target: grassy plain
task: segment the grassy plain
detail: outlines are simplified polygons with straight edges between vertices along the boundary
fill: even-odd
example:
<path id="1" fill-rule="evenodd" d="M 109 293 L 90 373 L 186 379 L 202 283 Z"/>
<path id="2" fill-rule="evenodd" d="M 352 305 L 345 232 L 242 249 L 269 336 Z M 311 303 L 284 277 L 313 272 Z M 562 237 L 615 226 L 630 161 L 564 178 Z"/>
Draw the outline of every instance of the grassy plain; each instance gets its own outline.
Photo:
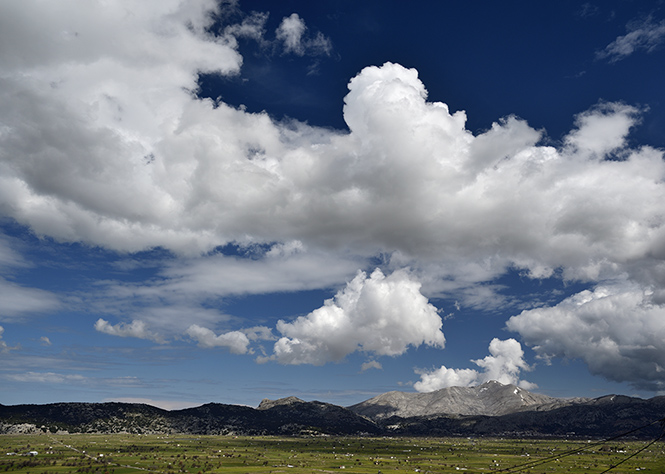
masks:
<path id="1" fill-rule="evenodd" d="M 612 442 L 601 445 L 586 441 L 556 440 L 514 440 L 475 438 L 368 438 L 334 437 L 299 438 L 165 435 L 63 435 L 44 434 L 40 435 L 0 435 L 0 473 L 47 474 L 139 474 L 152 472 L 164 474 L 252 473 L 263 474 L 325 474 L 432 473 L 493 473 L 502 472 L 599 474 L 646 446 L 647 442 L 640 441 Z M 665 443 L 657 442 L 612 470 L 613 473 L 665 474 Z M 550 461 L 527 469 L 524 464 L 546 459 Z"/>

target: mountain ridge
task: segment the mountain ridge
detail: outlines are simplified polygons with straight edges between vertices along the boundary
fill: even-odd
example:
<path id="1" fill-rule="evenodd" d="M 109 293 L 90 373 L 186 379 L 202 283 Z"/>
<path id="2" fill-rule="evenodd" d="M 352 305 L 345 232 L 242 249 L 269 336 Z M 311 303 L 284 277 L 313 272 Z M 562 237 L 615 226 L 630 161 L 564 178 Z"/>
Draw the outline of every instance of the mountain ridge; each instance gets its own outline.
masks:
<path id="1" fill-rule="evenodd" d="M 572 404 L 586 402 L 592 399 L 582 398 L 561 399 L 533 393 L 512 384 L 502 384 L 496 381 L 490 381 L 474 387 L 450 387 L 430 392 L 421 393 L 392 391 L 348 407 L 351 411 L 376 421 L 394 416 L 405 417 L 437 415 L 476 415 L 497 416 L 509 414 L 516 411 L 537 410 L 549 410 Z"/>
<path id="2" fill-rule="evenodd" d="M 230 435 L 309 435 L 439 436 L 567 437 L 578 436 L 602 438 L 616 436 L 645 426 L 649 428 L 631 434 L 635 437 L 653 437 L 660 429 L 656 422 L 665 416 L 665 396 L 644 399 L 618 395 L 608 395 L 592 399 L 587 398 L 561 399 L 533 393 L 515 386 L 490 382 L 476 387 L 452 387 L 429 393 L 389 392 L 349 407 L 343 407 L 319 401 L 304 401 L 296 397 L 287 397 L 276 400 L 264 399 L 257 408 L 247 406 L 209 403 L 196 407 L 169 411 L 146 404 L 117 402 L 95 403 L 56 403 L 41 405 L 0 405 L 0 434 L 33 433 L 108 433 Z"/>

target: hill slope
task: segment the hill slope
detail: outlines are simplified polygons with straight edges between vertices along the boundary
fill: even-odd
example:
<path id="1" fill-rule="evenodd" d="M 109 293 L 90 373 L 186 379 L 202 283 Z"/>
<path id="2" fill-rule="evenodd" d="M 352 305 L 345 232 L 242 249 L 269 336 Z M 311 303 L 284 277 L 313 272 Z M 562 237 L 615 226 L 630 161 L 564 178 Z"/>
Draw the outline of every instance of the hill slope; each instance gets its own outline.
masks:
<path id="1" fill-rule="evenodd" d="M 291 403 L 273 402 L 259 409 L 243 406 L 212 403 L 189 409 L 168 411 L 142 404 L 118 403 L 60 403 L 44 405 L 30 405 L 0 406 L 0 434 L 25 432 L 32 433 L 47 431 L 54 432 L 85 433 L 182 433 L 220 435 L 229 434 L 245 434 L 249 435 L 272 434 L 293 435 L 303 432 L 341 435 L 364 434 L 378 434 L 382 431 L 375 423 L 342 407 L 320 402 L 306 402 L 299 400 Z"/>

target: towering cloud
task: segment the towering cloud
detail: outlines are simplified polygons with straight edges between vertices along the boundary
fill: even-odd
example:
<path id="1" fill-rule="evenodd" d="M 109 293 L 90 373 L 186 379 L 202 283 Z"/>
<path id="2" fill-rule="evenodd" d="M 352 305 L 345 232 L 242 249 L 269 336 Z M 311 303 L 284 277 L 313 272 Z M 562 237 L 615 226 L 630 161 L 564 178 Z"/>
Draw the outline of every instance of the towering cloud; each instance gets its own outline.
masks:
<path id="1" fill-rule="evenodd" d="M 473 369 L 456 369 L 443 366 L 431 371 L 416 371 L 422 378 L 413 385 L 418 392 L 427 392 L 453 386 L 461 386 L 465 387 L 478 385 L 488 381 L 493 380 L 506 384 L 514 384 L 527 389 L 536 388 L 535 384 L 519 378 L 521 370 L 531 370 L 530 366 L 524 360 L 524 353 L 519 342 L 514 339 L 501 340 L 495 337 L 490 343 L 489 348 L 490 355 L 482 359 L 472 361 L 484 370 L 480 371 Z"/>
<path id="2" fill-rule="evenodd" d="M 387 277 L 378 269 L 368 277 L 362 272 L 322 307 L 292 322 L 279 321 L 276 328 L 284 335 L 274 344 L 274 355 L 270 358 L 286 364 L 301 364 L 305 363 L 317 365 L 339 360 L 356 351 L 380 355 L 396 356 L 405 352 L 409 346 L 418 346 L 422 344 L 443 348 L 446 339 L 441 331 L 442 322 L 436 310 L 419 291 L 420 285 L 404 271 L 395 272 Z"/>

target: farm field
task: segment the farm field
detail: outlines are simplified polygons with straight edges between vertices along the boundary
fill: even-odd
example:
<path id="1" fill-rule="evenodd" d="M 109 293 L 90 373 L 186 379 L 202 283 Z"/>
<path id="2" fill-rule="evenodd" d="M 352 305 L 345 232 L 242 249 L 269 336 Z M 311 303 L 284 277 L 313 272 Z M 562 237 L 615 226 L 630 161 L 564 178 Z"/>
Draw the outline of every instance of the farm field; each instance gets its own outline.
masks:
<path id="1" fill-rule="evenodd" d="M 475 438 L 373 438 L 327 437 L 297 438 L 169 435 L 67 435 L 44 434 L 40 435 L 0 435 L 0 473 L 49 474 L 135 474 L 152 472 L 168 474 L 244 473 L 287 474 L 349 473 L 450 473 L 469 472 L 585 473 L 590 474 L 601 473 L 624 460 L 612 473 L 662 474 L 665 470 L 665 444 L 660 442 L 650 445 L 645 441 L 615 441 L 602 444 L 585 440 L 518 440 Z M 538 464 L 531 468 L 526 463 Z"/>

